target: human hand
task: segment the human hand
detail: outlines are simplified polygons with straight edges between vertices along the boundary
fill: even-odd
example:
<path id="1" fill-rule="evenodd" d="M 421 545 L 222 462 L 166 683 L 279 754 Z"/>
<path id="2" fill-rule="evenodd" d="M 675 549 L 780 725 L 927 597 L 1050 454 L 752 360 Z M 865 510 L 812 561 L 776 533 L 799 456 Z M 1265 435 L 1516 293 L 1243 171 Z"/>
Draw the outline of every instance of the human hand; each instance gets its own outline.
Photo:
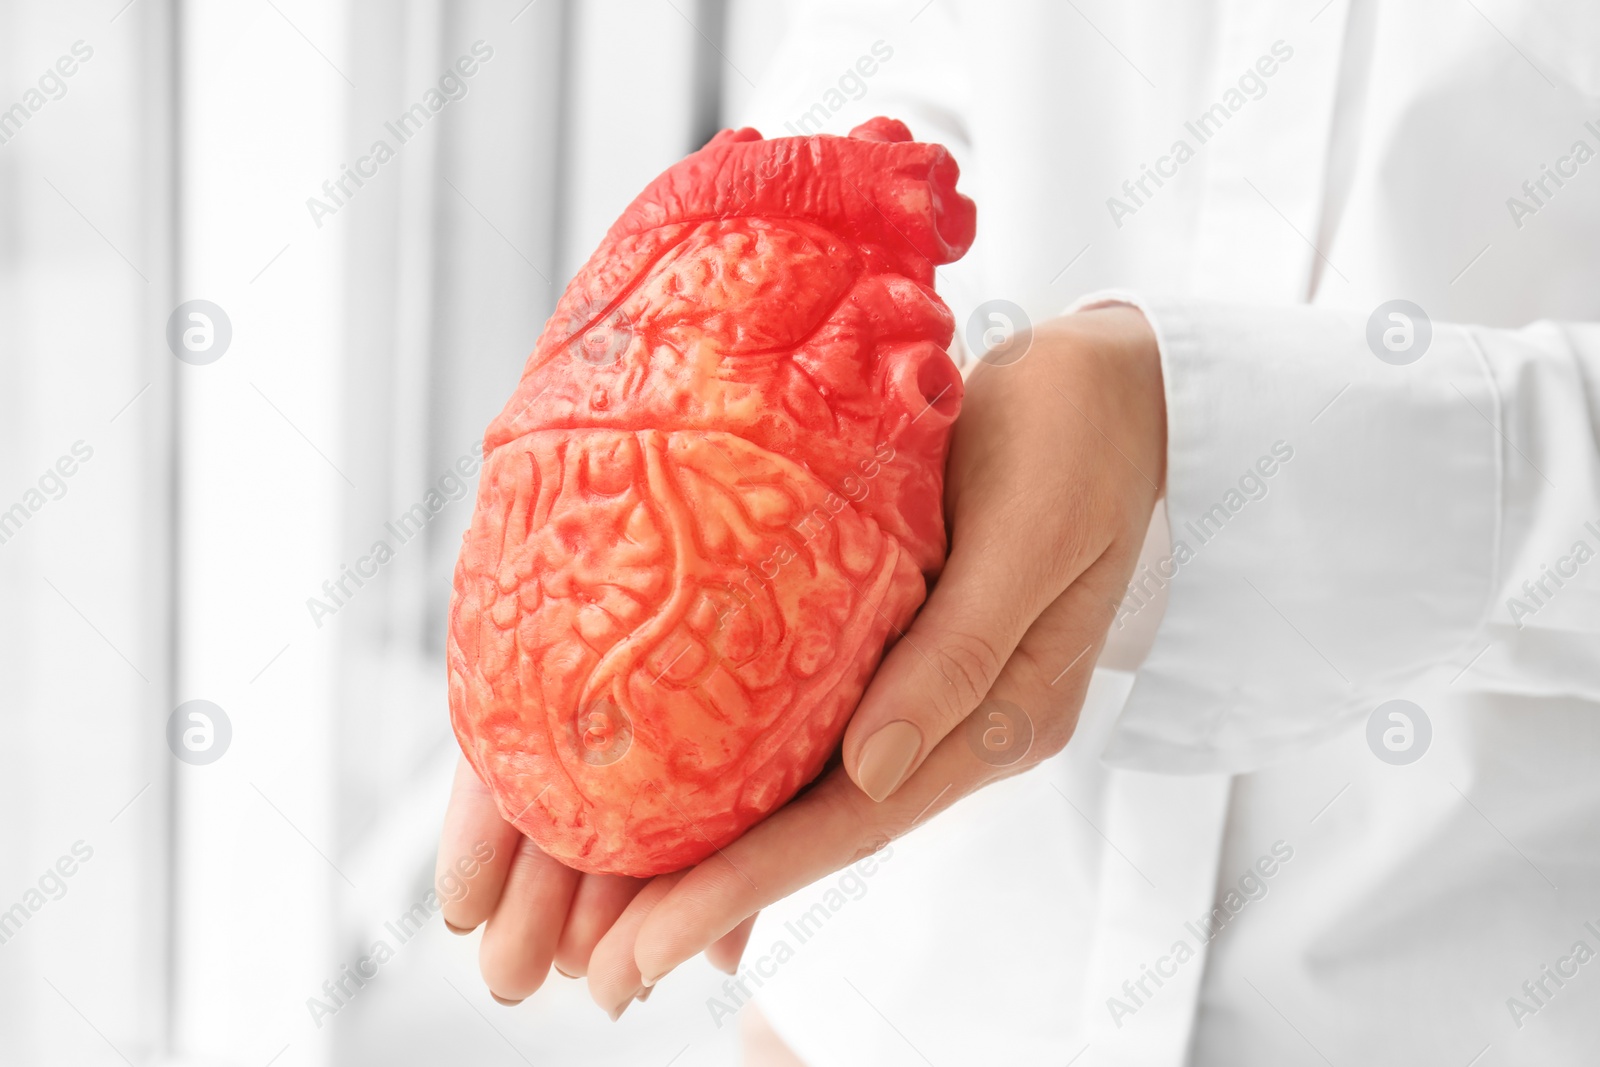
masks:
<path id="1" fill-rule="evenodd" d="M 642 906 L 668 891 L 679 875 L 650 879 L 579 873 L 546 855 L 501 816 L 490 792 L 464 758 L 459 762 L 442 831 L 436 863 L 435 884 L 444 922 L 455 933 L 466 934 L 487 922 L 480 948 L 480 970 L 493 998 L 512 1006 L 538 990 L 552 967 L 571 978 L 588 977 L 609 991 L 619 986 L 638 987 L 640 978 L 632 960 L 613 953 L 605 956 L 607 971 L 591 972 L 591 961 L 596 945 L 606 936 L 631 939 L 636 927 L 617 923 L 635 900 Z M 735 969 L 753 924 L 754 916 L 705 948 L 709 961 L 730 973 Z M 602 1004 L 616 1019 L 632 998 Z"/>
<path id="2" fill-rule="evenodd" d="M 962 413 L 956 423 L 946 481 L 946 511 L 952 546 L 945 568 L 913 626 L 886 655 L 843 737 L 843 764 L 716 855 L 688 870 L 652 880 L 649 889 L 594 913 L 615 923 L 591 946 L 590 994 L 606 1010 L 626 1005 L 662 975 L 708 946 L 742 949 L 757 910 L 868 854 L 968 793 L 1036 764 L 1064 747 L 1072 734 L 1094 664 L 1136 561 L 1165 478 L 1166 414 L 1157 344 L 1143 313 L 1120 305 L 1068 315 L 1037 327 L 1026 357 L 1005 367 L 980 363 L 968 380 Z M 1027 751 L 998 758 L 981 743 L 988 723 L 1028 731 Z"/>

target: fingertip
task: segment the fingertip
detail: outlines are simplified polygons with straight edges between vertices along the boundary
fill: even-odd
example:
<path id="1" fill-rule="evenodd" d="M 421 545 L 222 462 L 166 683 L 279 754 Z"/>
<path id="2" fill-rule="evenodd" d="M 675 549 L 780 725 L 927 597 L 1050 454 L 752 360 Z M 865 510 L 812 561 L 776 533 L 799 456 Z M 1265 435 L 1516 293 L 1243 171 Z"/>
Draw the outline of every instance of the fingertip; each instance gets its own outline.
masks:
<path id="1" fill-rule="evenodd" d="M 745 900 L 749 884 L 723 854 L 707 860 L 653 907 L 638 926 L 633 948 L 634 961 L 646 985 L 651 985 L 696 955 L 706 951 L 737 928 L 745 916 L 760 903 Z"/>
<path id="2" fill-rule="evenodd" d="M 647 883 L 644 879 L 615 875 L 591 875 L 582 878 L 574 895 L 555 955 L 555 965 L 565 977 L 582 978 L 587 976 L 592 956 L 602 938 L 624 912 L 628 905 Z"/>
<path id="3" fill-rule="evenodd" d="M 726 935 L 716 941 L 705 950 L 706 958 L 713 966 L 727 974 L 737 976 L 739 964 L 750 939 L 757 915 L 751 915 Z"/>
<path id="4" fill-rule="evenodd" d="M 680 965 L 711 944 L 711 939 L 687 939 L 681 934 L 664 938 L 655 931 L 670 928 L 670 924 L 652 923 L 647 920 L 639 929 L 634 948 L 634 961 L 645 987 L 653 986 Z"/>
<path id="5" fill-rule="evenodd" d="M 492 915 L 503 891 L 506 877 L 522 835 L 502 818 L 492 796 L 463 757 L 459 764 L 441 829 L 434 876 L 434 887 L 445 923 L 453 932 L 464 935 L 473 931 Z"/>
<path id="6" fill-rule="evenodd" d="M 524 999 L 540 989 L 548 977 L 554 952 L 579 875 L 542 852 L 526 839 L 513 862 L 501 901 L 489 921 L 480 945 L 479 964 L 485 983 L 495 995 L 508 999 Z"/>
<path id="7" fill-rule="evenodd" d="M 922 731 L 915 723 L 899 718 L 879 728 L 862 744 L 852 779 L 873 801 L 881 803 L 894 793 L 909 775 L 923 747 L 924 739 Z"/>
<path id="8" fill-rule="evenodd" d="M 591 956 L 588 971 L 589 992 L 593 1000 L 614 1019 L 621 1013 L 647 985 L 637 963 L 637 939 L 642 927 L 658 904 L 667 896 L 684 874 L 680 873 L 659 876 L 647 883 L 632 899 L 617 920 L 600 939 Z M 661 974 L 652 974 L 652 984 Z"/>

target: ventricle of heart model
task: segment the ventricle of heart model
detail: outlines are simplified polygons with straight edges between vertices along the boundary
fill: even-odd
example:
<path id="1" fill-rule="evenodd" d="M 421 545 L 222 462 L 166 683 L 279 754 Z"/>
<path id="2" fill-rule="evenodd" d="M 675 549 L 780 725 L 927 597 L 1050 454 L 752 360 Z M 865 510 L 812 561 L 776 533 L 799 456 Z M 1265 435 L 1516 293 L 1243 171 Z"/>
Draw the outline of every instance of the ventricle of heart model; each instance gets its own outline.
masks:
<path id="1" fill-rule="evenodd" d="M 877 118 L 844 136 L 763 139 L 753 130 L 726 131 L 657 178 L 621 216 L 560 299 L 507 406 L 489 427 L 476 508 L 456 569 L 447 647 L 451 717 L 460 745 L 507 819 L 550 855 L 578 870 L 646 876 L 699 862 L 790 798 L 823 768 L 882 654 L 913 617 L 946 553 L 940 493 L 951 425 L 961 405 L 962 381 L 948 353 L 953 318 L 933 287 L 935 266 L 960 258 L 975 236 L 975 207 L 956 190 L 957 165 L 943 147 L 914 141 L 901 122 Z"/>

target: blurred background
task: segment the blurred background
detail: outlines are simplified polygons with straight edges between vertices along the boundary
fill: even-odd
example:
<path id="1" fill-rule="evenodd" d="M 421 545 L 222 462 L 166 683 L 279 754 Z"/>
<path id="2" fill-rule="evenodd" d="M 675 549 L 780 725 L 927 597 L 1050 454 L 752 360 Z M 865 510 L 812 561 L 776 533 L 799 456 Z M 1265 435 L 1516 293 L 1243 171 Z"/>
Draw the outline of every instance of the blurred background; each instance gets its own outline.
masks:
<path id="1" fill-rule="evenodd" d="M 651 178 L 725 126 L 755 121 L 767 135 L 838 131 L 879 112 L 952 147 L 990 233 L 937 279 L 960 329 L 952 355 L 988 344 L 991 296 L 1040 321 L 1090 290 L 1117 285 L 1363 315 L 1399 293 L 1418 297 L 1445 324 L 1593 318 L 1591 180 L 1528 229 L 1499 200 L 1581 127 L 1600 138 L 1595 4 L 1493 3 L 1033 0 L 969 19 L 927 0 L 0 0 L 0 1067 L 412 1067 L 730 1067 L 741 1059 L 727 976 L 692 960 L 613 1025 L 579 982 L 557 977 L 515 1009 L 493 1003 L 478 974 L 478 937 L 451 937 L 430 900 L 434 849 L 458 749 L 448 724 L 443 646 L 453 564 L 474 503 L 482 431 L 506 401 L 559 294 L 619 212 Z M 1340 1064 L 1447 1061 L 1470 1063 L 1593 1063 L 1541 1051 L 1587 1039 L 1593 979 L 1529 1029 L 1500 1003 L 1594 913 L 1592 672 L 1575 622 L 1546 657 L 1511 642 L 1422 666 L 1441 673 L 1436 754 L 1408 778 L 1355 727 L 1291 763 L 1232 779 L 1107 767 L 1101 757 L 1140 656 L 1102 657 L 1070 747 L 1043 767 L 984 789 L 893 844 L 893 862 L 871 879 L 839 872 L 762 912 L 745 964 L 827 893 L 828 922 L 762 991 L 773 1022 L 814 1062 L 996 1062 L 966 1051 L 985 1042 L 1051 1050 L 1015 1063 L 1149 1063 L 1191 1011 L 1212 1024 L 1196 1062 L 1331 1063 L 1311 1039 L 1351 1050 Z M 1355 331 L 1360 387 L 1317 429 L 1326 497 L 1373 526 L 1287 505 L 1275 527 L 1315 548 L 1341 540 L 1387 562 L 1475 548 L 1406 524 L 1434 508 L 1398 471 L 1347 445 L 1384 418 L 1379 389 Z M 1294 40 L 1299 88 L 1286 81 L 1135 231 L 1100 196 L 1140 172 L 1145 126 L 1205 109 L 1255 56 L 1257 34 Z M 1104 999 L 1249 868 L 1280 831 L 1297 849 L 1298 899 L 1286 888 L 1135 1032 Z M 1406 378 L 1411 411 L 1537 467 L 1513 440 L 1553 402 L 1534 385 L 1506 432 L 1429 359 Z M 1361 569 L 1377 621 L 1351 614 L 1348 639 L 1380 660 L 1402 610 L 1445 608 Z M 1252 583 L 1257 603 L 1239 677 L 1312 641 Z M 1507 538 L 1501 572 L 1534 574 L 1535 542 Z M 1115 43 L 1143 35 L 1160 88 Z M 1034 73 L 996 94 L 997 60 Z M 1561 659 L 1575 700 L 1539 674 Z"/>
<path id="2" fill-rule="evenodd" d="M 415 930 L 457 745 L 448 730 L 442 647 L 451 570 L 475 489 L 474 445 L 507 396 L 560 290 L 631 196 L 665 166 L 707 140 L 751 88 L 782 34 L 784 6 L 760 0 L 188 0 L 39 3 L 0 2 L 0 239 L 0 707 L 6 734 L 0 753 L 0 1064 L 720 1064 L 734 1062 L 733 1026 L 715 1027 L 703 1004 L 724 978 L 699 962 L 615 1027 L 589 1002 L 584 984 L 557 979 L 516 1012 L 494 1006 L 477 976 L 475 940 L 451 938 L 433 913 Z M 363 985 L 346 979 L 381 939 L 394 951 Z M 356 990 L 332 1001 L 325 982 Z"/>

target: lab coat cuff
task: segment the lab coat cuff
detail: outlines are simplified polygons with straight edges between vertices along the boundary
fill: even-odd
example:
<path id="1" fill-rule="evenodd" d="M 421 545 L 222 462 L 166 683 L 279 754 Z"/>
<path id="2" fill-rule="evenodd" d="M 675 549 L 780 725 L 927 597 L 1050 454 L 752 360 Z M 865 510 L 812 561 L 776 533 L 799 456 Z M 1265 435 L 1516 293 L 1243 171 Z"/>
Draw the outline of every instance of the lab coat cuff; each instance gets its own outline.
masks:
<path id="1" fill-rule="evenodd" d="M 1164 587 L 1168 601 L 1161 625 L 1104 754 L 1112 765 L 1171 773 L 1245 772 L 1287 757 L 1338 733 L 1391 697 L 1406 696 L 1420 683 L 1417 664 L 1458 665 L 1471 656 L 1491 599 L 1490 573 L 1498 529 L 1495 431 L 1475 410 L 1492 408 L 1492 385 L 1464 337 L 1435 338 L 1425 371 L 1384 363 L 1367 347 L 1365 321 L 1355 313 L 1299 306 L 1237 306 L 1205 301 L 1171 300 L 1113 291 L 1085 296 L 1071 311 L 1122 302 L 1142 309 L 1159 339 L 1168 417 L 1167 503 L 1172 554 L 1135 574 L 1114 626 L 1123 625 Z"/>

